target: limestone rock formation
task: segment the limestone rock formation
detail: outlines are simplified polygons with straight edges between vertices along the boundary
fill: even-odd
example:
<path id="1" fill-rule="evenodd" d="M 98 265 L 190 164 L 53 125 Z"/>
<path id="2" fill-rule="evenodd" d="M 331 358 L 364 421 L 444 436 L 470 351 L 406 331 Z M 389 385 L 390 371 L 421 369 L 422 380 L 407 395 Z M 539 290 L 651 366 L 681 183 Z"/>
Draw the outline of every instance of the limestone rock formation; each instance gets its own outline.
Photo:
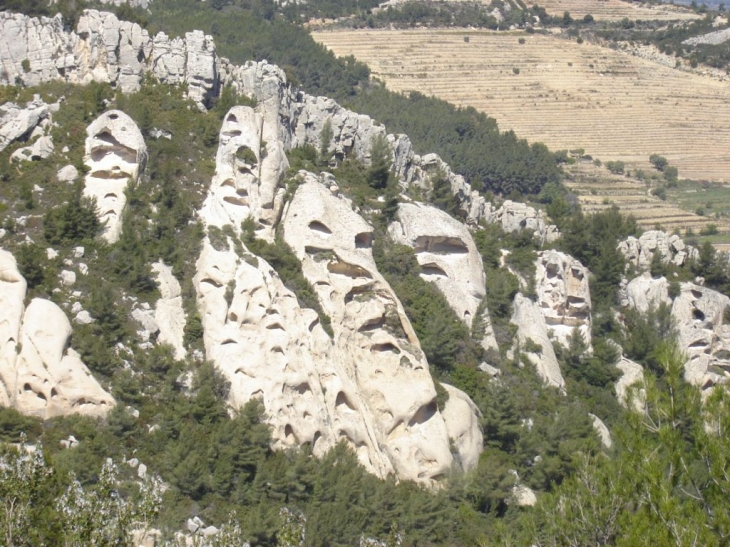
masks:
<path id="1" fill-rule="evenodd" d="M 185 359 L 186 353 L 184 346 L 184 332 L 186 320 L 182 304 L 181 288 L 179 283 L 172 273 L 172 268 L 160 261 L 152 265 L 152 269 L 156 276 L 157 283 L 161 296 L 155 305 L 154 319 L 159 328 L 158 342 L 171 345 L 174 351 L 175 359 Z"/>
<path id="2" fill-rule="evenodd" d="M 517 334 L 520 350 L 525 353 L 534 366 L 546 385 L 556 387 L 563 391 L 566 387 L 548 332 L 548 328 L 540 306 L 536 303 L 518 293 L 515 297 L 513 305 L 513 314 L 510 321 L 518 326 Z"/>
<path id="3" fill-rule="evenodd" d="M 102 113 L 87 129 L 84 163 L 89 167 L 89 172 L 85 179 L 84 195 L 96 199 L 100 222 L 105 225 L 104 237 L 110 244 L 118 240 L 122 228 L 122 213 L 126 203 L 125 191 L 129 183 L 135 183 L 146 162 L 147 156 L 147 149 L 141 133 L 133 120 L 123 112 L 115 110 Z"/>
<path id="4" fill-rule="evenodd" d="M 273 229 L 281 213 L 285 189 L 279 186 L 289 165 L 279 140 L 266 141 L 264 137 L 265 127 L 264 118 L 250 107 L 239 106 L 231 109 L 226 115 L 220 134 L 220 141 L 216 159 L 216 172 L 201 214 L 208 224 L 220 228 L 231 224 L 237 231 L 245 219 L 251 216 L 259 225 L 258 235 L 270 241 L 273 237 Z M 265 140 L 267 146 L 261 147 Z"/>
<path id="5" fill-rule="evenodd" d="M 466 226 L 439 209 L 421 204 L 401 203 L 398 208 L 396 218 L 388 228 L 389 235 L 395 242 L 412 247 L 415 251 L 418 262 L 422 269 L 421 277 L 425 280 L 434 282 L 458 317 L 470 327 L 480 304 L 486 294 L 484 269 L 481 257 Z"/>
<path id="6" fill-rule="evenodd" d="M 473 469 L 477 467 L 479 459 L 483 446 L 483 437 L 478 419 L 481 415 L 480 411 L 468 396 L 460 390 L 447 384 L 441 384 L 447 392 L 449 396 L 442 413 L 449 437 L 452 441 L 456 449 L 462 469 Z"/>
<path id="7" fill-rule="evenodd" d="M 638 310 L 643 313 L 647 312 L 650 308 L 657 309 L 661 303 L 671 305 L 672 301 L 669 297 L 669 284 L 666 278 L 662 277 L 654 279 L 649 272 L 636 277 L 626 284 L 624 291 L 620 298 L 622 305 L 629 306 Z"/>
<path id="8" fill-rule="evenodd" d="M 28 102 L 24 108 L 15 104 L 10 102 L 0 105 L 0 151 L 16 140 L 28 137 L 35 128 L 43 121 L 49 119 L 50 113 L 59 105 L 49 105 L 38 98 Z M 2 53 L 0 50 L 0 59 L 2 59 Z"/>
<path id="9" fill-rule="evenodd" d="M 703 388 L 707 388 L 717 383 L 727 381 L 730 370 L 730 325 L 724 324 L 725 311 L 730 307 L 730 298 L 713 290 L 690 283 L 682 283 L 680 294 L 675 298 L 672 307 L 672 316 L 677 327 L 679 349 L 687 354 L 689 359 L 685 364 L 685 376 L 686 380 Z"/>
<path id="10" fill-rule="evenodd" d="M 137 24 L 119 20 L 114 14 L 86 9 L 80 18 L 75 32 L 65 32 L 60 14 L 52 18 L 45 17 L 35 18 L 19 14 L 0 13 L 0 35 L 6 38 L 0 45 L 0 85 L 14 85 L 17 80 L 27 87 L 54 80 L 83 84 L 93 81 L 109 83 L 125 92 L 133 92 L 139 89 L 143 74 L 151 71 L 164 83 L 188 83 L 189 96 L 203 106 L 218 93 L 220 80 L 217 68 L 219 61 L 216 56 L 212 38 L 199 31 L 187 33 L 185 37 L 171 40 L 162 32 L 153 38 Z"/>
<path id="11" fill-rule="evenodd" d="M 650 230 L 643 233 L 638 239 L 632 236 L 618 244 L 618 248 L 628 262 L 634 265 L 641 270 L 649 270 L 655 252 L 659 254 L 663 263 L 671 263 L 678 266 L 682 265 L 689 259 L 697 258 L 699 252 L 694 247 L 686 245 L 678 235 L 669 235 L 662 231 L 656 230 Z"/>
<path id="12" fill-rule="evenodd" d="M 378 445 L 391 462 L 399 478 L 437 479 L 451 463 L 448 435 L 444 421 L 436 406 L 435 390 L 424 355 L 418 346 L 418 340 L 395 294 L 377 270 L 372 254 L 372 228 L 353 209 L 348 199 L 334 193 L 311 174 L 298 188 L 283 218 L 284 238 L 301 261 L 304 274 L 316 291 L 324 311 L 331 317 L 334 334 L 334 350 L 343 371 L 337 376 L 356 382 L 360 413 L 369 424 Z"/>
<path id="13" fill-rule="evenodd" d="M 40 136 L 32 145 L 15 150 L 11 156 L 11 161 L 36 161 L 48 158 L 54 152 L 54 146 L 51 137 L 47 136 Z"/>
<path id="14" fill-rule="evenodd" d="M 545 319 L 550 337 L 565 346 L 569 347 L 569 338 L 576 328 L 590 348 L 591 342 L 591 300 L 589 286 L 589 271 L 577 260 L 566 254 L 552 250 L 539 252 L 536 266 L 535 289 L 537 296 L 537 302 Z"/>
<path id="15" fill-rule="evenodd" d="M 623 373 L 615 385 L 616 396 L 618 400 L 624 407 L 628 407 L 630 388 L 637 385 L 638 389 L 633 400 L 633 409 L 639 412 L 643 411 L 645 396 L 645 392 L 643 388 L 644 376 L 644 371 L 642 366 L 630 360 L 622 356 L 615 366 Z"/>
<path id="16" fill-rule="evenodd" d="M 26 288 L 25 281 L 18 271 L 14 257 L 8 251 L 0 250 L 0 303 L 5 311 L 0 324 L 0 404 L 12 407 L 23 413 L 45 418 L 74 413 L 96 416 L 103 416 L 115 405 L 114 399 L 102 389 L 74 350 L 67 346 L 72 331 L 70 323 L 64 312 L 55 303 L 37 298 L 32 300 L 26 310 L 23 304 Z"/>
<path id="17" fill-rule="evenodd" d="M 603 421 L 599 418 L 593 414 L 589 414 L 590 419 L 591 417 L 593 427 L 597 434 L 604 448 L 608 449 L 612 448 L 613 444 L 609 430 Z"/>

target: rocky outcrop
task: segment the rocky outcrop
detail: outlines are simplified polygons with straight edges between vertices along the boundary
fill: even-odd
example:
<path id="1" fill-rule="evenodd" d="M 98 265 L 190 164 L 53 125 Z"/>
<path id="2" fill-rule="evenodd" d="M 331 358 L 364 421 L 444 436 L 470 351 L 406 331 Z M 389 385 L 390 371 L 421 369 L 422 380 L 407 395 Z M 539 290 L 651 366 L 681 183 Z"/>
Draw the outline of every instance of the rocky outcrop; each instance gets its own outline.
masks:
<path id="1" fill-rule="evenodd" d="M 122 213 L 126 204 L 125 190 L 130 182 L 134 184 L 145 165 L 147 157 L 147 149 L 141 133 L 133 120 L 122 111 L 112 110 L 100 115 L 87 129 L 84 161 L 90 171 L 85 179 L 84 195 L 96 200 L 99 219 L 105 227 L 103 237 L 110 243 L 117 241 L 122 230 Z"/>
<path id="2" fill-rule="evenodd" d="M 725 324 L 725 315 L 730 306 L 730 298 L 713 290 L 690 283 L 682 283 L 680 294 L 675 298 L 672 307 L 672 317 L 678 331 L 678 343 L 680 351 L 684 352 L 689 358 L 685 365 L 685 376 L 686 380 L 705 389 L 717 383 L 726 382 L 730 373 L 730 325 Z"/>
<path id="3" fill-rule="evenodd" d="M 445 404 L 442 414 L 446 425 L 448 435 L 456 450 L 461 468 L 466 470 L 476 468 L 483 448 L 483 437 L 479 423 L 480 411 L 469 397 L 462 391 L 447 384 L 441 384 L 448 393 L 449 397 Z"/>
<path id="4" fill-rule="evenodd" d="M 651 309 L 656 309 L 662 304 L 671 305 L 672 301 L 669 297 L 669 282 L 663 277 L 653 278 L 650 272 L 646 272 L 625 284 L 622 281 L 622 288 L 619 293 L 619 298 L 621 305 L 631 307 L 645 313 Z"/>
<path id="5" fill-rule="evenodd" d="M 592 424 L 595 431 L 604 448 L 608 449 L 612 448 L 613 444 L 609 430 L 603 421 L 599 418 L 593 414 L 589 413 L 589 417 L 592 421 Z"/>
<path id="6" fill-rule="evenodd" d="M 651 230 L 643 233 L 639 238 L 632 236 L 618 244 L 618 248 L 628 262 L 641 270 L 649 270 L 655 253 L 659 253 L 663 263 L 671 263 L 677 266 L 681 266 L 688 260 L 697 258 L 699 252 L 694 247 L 686 245 L 678 235 L 669 235 L 662 231 L 656 230 Z"/>
<path id="7" fill-rule="evenodd" d="M 644 380 L 644 370 L 642 366 L 630 360 L 625 357 L 621 357 L 616 366 L 622 374 L 615 385 L 616 396 L 620 404 L 627 408 L 630 401 L 631 388 L 634 386 L 638 389 L 634 393 L 633 404 L 633 409 L 639 412 L 643 412 L 645 399 Z"/>
<path id="8" fill-rule="evenodd" d="M 265 132 L 275 133 L 276 129 L 265 123 L 263 116 L 249 107 L 238 106 L 231 109 L 226 115 L 220 134 L 220 141 L 216 159 L 216 172 L 201 214 L 208 224 L 220 228 L 228 225 L 239 228 L 244 220 L 250 217 L 257 223 L 259 236 L 273 241 L 273 230 L 281 213 L 285 191 L 280 184 L 289 165 L 279 140 L 266 141 Z"/>
<path id="9" fill-rule="evenodd" d="M 64 312 L 55 303 L 37 298 L 32 300 L 26 310 L 23 305 L 26 289 L 26 282 L 18 271 L 14 257 L 8 251 L 0 250 L 0 305 L 4 311 L 3 317 L 0 321 L 0 404 L 12 407 L 23 413 L 46 419 L 51 417 L 73 413 L 95 416 L 103 416 L 114 406 L 115 401 L 95 380 L 76 352 L 67 345 L 72 331 L 70 323 Z"/>
<path id="10" fill-rule="evenodd" d="M 171 40 L 162 32 L 153 38 L 137 24 L 119 20 L 114 14 L 92 10 L 84 10 L 75 32 L 65 32 L 60 14 L 52 18 L 45 17 L 34 18 L 19 14 L 0 12 L 0 33 L 5 39 L 0 44 L 0 85 L 13 85 L 17 81 L 27 86 L 34 86 L 46 81 L 59 80 L 71 83 L 84 84 L 92 81 L 107 82 L 125 92 L 138 91 L 143 74 L 151 72 L 164 83 L 187 83 L 190 98 L 205 106 L 218 92 L 219 80 L 214 44 L 211 37 L 197 31 L 187 33 L 185 37 Z"/>
<path id="11" fill-rule="evenodd" d="M 536 303 L 518 293 L 515 297 L 513 304 L 513 314 L 511 320 L 518 327 L 517 336 L 520 351 L 524 353 L 529 361 L 535 366 L 538 374 L 548 386 L 552 386 L 564 391 L 565 384 L 548 332 L 548 328 L 540 306 Z"/>
<path id="12" fill-rule="evenodd" d="M 173 349 L 174 357 L 179 360 L 184 359 L 186 355 L 184 344 L 184 332 L 186 319 L 182 304 L 181 288 L 179 283 L 172 273 L 172 268 L 160 261 L 152 265 L 152 270 L 156 276 L 156 280 L 161 297 L 155 304 L 154 320 L 160 330 L 157 339 L 158 343 L 169 344 Z"/>
<path id="13" fill-rule="evenodd" d="M 569 339 L 577 329 L 589 348 L 591 344 L 591 300 L 589 286 L 589 271 L 577 260 L 566 254 L 552 250 L 539 252 L 536 264 L 535 287 L 538 305 L 543 314 L 550 338 L 558 342 L 567 348 L 569 344 Z"/>
<path id="14" fill-rule="evenodd" d="M 37 97 L 34 100 L 27 103 L 25 107 L 22 107 L 10 102 L 0 105 L 0 151 L 4 150 L 11 142 L 29 137 L 38 126 L 43 128 L 49 124 L 51 113 L 58 109 L 58 104 L 48 105 Z"/>
<path id="15" fill-rule="evenodd" d="M 352 448 L 365 468 L 380 476 L 391 475 L 431 483 L 444 475 L 452 463 L 447 426 L 436 405 L 436 392 L 416 337 L 395 295 L 377 270 L 372 257 L 372 228 L 352 210 L 351 202 L 340 196 L 332 175 L 319 177 L 300 172 L 301 183 L 282 215 L 283 191 L 279 186 L 286 164 L 276 150 L 282 143 L 276 139 L 280 120 L 269 117 L 270 104 L 262 103 L 255 109 L 235 106 L 226 116 L 222 127 L 215 176 L 200 216 L 207 230 L 194 281 L 203 324 L 206 354 L 231 382 L 230 403 L 238 408 L 254 397 L 262 400 L 277 449 L 309 444 L 319 456 L 342 440 Z M 314 288 L 323 310 L 331 319 L 332 339 L 327 335 L 315 310 L 303 308 L 267 262 L 251 254 L 238 239 L 242 221 L 254 222 L 256 236 L 273 241 L 273 229 L 279 224 L 284 239 L 302 262 L 302 271 Z M 455 417 L 452 429 L 461 446 L 460 455 L 468 466 L 479 457 L 473 453 L 474 419 L 460 423 Z M 453 414 L 465 418 L 455 396 Z M 271 166 L 264 164 L 272 154 Z"/>
<path id="16" fill-rule="evenodd" d="M 11 161 L 36 161 L 48 158 L 54 152 L 54 146 L 51 137 L 47 136 L 40 136 L 32 145 L 20 148 L 13 152 L 11 156 Z"/>
<path id="17" fill-rule="evenodd" d="M 401 203 L 398 208 L 395 220 L 388 228 L 389 235 L 397 243 L 412 247 L 422 271 L 421 276 L 424 280 L 433 282 L 444 295 L 457 316 L 470 327 L 480 304 L 486 295 L 485 276 L 482 260 L 469 231 L 466 226 L 441 210 L 421 204 Z"/>
<path id="18" fill-rule="evenodd" d="M 304 274 L 316 291 L 324 311 L 332 320 L 335 361 L 342 367 L 337 376 L 343 382 L 354 382 L 357 387 L 351 398 L 373 434 L 374 439 L 399 476 L 405 478 L 439 478 L 451 464 L 448 434 L 444 420 L 436 405 L 436 391 L 417 338 L 398 299 L 377 269 L 372 254 L 372 228 L 353 210 L 350 201 L 338 194 L 330 184 L 322 184 L 314 175 L 307 175 L 303 184 L 299 186 L 282 220 L 284 238 L 301 261 Z"/>

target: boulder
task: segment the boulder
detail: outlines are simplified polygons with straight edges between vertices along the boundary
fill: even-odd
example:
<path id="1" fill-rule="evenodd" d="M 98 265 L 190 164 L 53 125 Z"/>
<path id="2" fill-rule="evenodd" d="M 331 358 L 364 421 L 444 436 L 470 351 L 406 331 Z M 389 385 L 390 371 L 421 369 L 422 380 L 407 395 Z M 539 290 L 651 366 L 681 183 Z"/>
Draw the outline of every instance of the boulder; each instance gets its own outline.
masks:
<path id="1" fill-rule="evenodd" d="M 77 169 L 72 165 L 66 165 L 58 171 L 56 177 L 59 182 L 64 182 L 69 183 L 73 182 L 78 178 L 79 174 Z"/>
<path id="2" fill-rule="evenodd" d="M 682 266 L 688 259 L 694 259 L 698 257 L 698 251 L 693 247 L 685 245 L 681 238 L 677 235 L 671 235 L 659 230 L 650 230 L 645 232 L 638 238 L 631 236 L 619 243 L 618 248 L 629 263 L 644 271 L 649 269 L 655 253 L 659 253 L 663 263 L 671 263 L 677 266 Z"/>
<path id="3" fill-rule="evenodd" d="M 656 309 L 662 304 L 671 305 L 672 301 L 669 297 L 669 282 L 663 277 L 654 279 L 649 272 L 645 273 L 631 280 L 625 287 L 625 302 L 622 296 L 622 304 L 636 309 L 645 314 L 650 309 Z"/>
<path id="4" fill-rule="evenodd" d="M 589 414 L 590 419 L 591 418 L 593 427 L 597 434 L 603 446 L 607 449 L 611 449 L 613 445 L 609 429 L 602 420 L 593 414 Z"/>
<path id="5" fill-rule="evenodd" d="M 110 244 L 117 241 L 122 229 L 122 214 L 127 201 L 125 191 L 130 181 L 133 185 L 146 164 L 147 150 L 143 137 L 134 121 L 126 114 L 118 110 L 111 110 L 100 115 L 87 129 L 84 161 L 90 170 L 85 179 L 84 195 L 96 200 L 99 218 L 104 226 L 103 236 Z"/>
<path id="6" fill-rule="evenodd" d="M 10 102 L 0 105 L 0 152 L 14 141 L 28 137 L 40 122 L 48 117 L 51 109 L 49 105 L 39 99 L 27 103 L 25 107 L 21 107 L 15 104 Z M 0 45 L 0 60 L 2 60 L 2 45 Z M 5 14 L 0 14 L 0 22 L 2 21 Z"/>
<path id="7" fill-rule="evenodd" d="M 47 136 L 41 136 L 30 146 L 21 148 L 13 152 L 11 156 L 11 161 L 38 161 L 48 158 L 53 153 L 54 149 L 53 143 L 51 137 Z"/>
<path id="8" fill-rule="evenodd" d="M 637 388 L 633 401 L 632 400 L 634 410 L 638 412 L 643 412 L 645 399 L 644 378 L 644 370 L 642 366 L 630 360 L 625 357 L 621 357 L 616 366 L 622 374 L 615 385 L 616 396 L 621 405 L 628 408 L 630 391 L 633 385 Z"/>

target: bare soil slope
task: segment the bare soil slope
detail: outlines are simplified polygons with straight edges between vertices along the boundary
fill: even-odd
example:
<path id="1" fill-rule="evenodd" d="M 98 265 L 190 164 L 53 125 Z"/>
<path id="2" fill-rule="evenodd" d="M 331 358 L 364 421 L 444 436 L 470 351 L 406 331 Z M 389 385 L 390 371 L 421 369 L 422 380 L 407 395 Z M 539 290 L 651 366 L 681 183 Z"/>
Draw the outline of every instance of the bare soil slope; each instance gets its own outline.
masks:
<path id="1" fill-rule="evenodd" d="M 340 55 L 352 55 L 368 64 L 376 76 L 384 80 L 390 89 L 401 91 L 415 90 L 440 97 L 458 105 L 471 105 L 497 119 L 502 130 L 510 129 L 531 141 L 543 141 L 554 150 L 584 148 L 586 153 L 602 160 L 622 160 L 631 168 L 651 169 L 647 159 L 653 152 L 666 156 L 684 178 L 730 181 L 730 83 L 709 77 L 677 70 L 640 57 L 587 43 L 581 44 L 550 35 L 465 30 L 363 31 L 318 31 L 313 37 Z"/>

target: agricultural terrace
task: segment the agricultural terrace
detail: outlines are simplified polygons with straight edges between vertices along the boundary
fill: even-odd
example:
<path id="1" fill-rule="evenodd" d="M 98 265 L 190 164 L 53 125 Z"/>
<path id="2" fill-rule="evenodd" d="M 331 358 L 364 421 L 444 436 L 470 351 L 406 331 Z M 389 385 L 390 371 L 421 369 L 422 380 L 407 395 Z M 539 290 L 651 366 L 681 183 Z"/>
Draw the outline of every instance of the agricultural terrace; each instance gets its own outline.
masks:
<path id="1" fill-rule="evenodd" d="M 574 19 L 580 19 L 589 13 L 598 21 L 619 21 L 625 18 L 632 20 L 685 21 L 702 17 L 689 10 L 680 6 L 666 5 L 656 5 L 644 4 L 619 0 L 542 0 L 537 3 L 553 16 L 562 16 L 565 11 L 569 12 Z"/>
<path id="2" fill-rule="evenodd" d="M 651 169 L 648 159 L 651 154 L 661 154 L 679 169 L 680 178 L 730 182 L 730 83 L 708 76 L 682 71 L 621 51 L 537 33 L 451 30 L 373 31 L 346 30 L 314 32 L 312 36 L 340 56 L 353 55 L 370 66 L 375 76 L 385 81 L 389 89 L 405 92 L 412 90 L 439 97 L 458 105 L 470 105 L 495 118 L 503 130 L 511 129 L 531 141 L 543 141 L 553 150 L 584 148 L 586 154 L 602 160 L 622 160 L 628 169 Z"/>

